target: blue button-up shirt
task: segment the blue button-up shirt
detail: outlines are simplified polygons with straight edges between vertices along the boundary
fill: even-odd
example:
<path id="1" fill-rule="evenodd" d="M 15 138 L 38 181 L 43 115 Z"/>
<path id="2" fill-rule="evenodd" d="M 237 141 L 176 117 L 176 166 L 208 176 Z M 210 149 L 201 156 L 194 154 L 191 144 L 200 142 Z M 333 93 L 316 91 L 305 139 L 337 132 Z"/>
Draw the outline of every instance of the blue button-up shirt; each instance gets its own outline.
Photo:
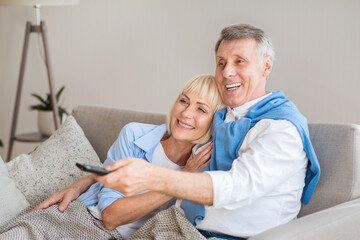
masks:
<path id="1" fill-rule="evenodd" d="M 130 157 L 141 158 L 151 163 L 154 150 L 164 135 L 167 129 L 166 124 L 156 125 L 137 123 L 129 123 L 123 127 L 117 139 L 108 151 L 107 158 L 103 165 L 106 166 L 118 160 Z M 101 212 L 116 200 L 125 197 L 122 193 L 106 187 L 99 183 L 95 183 L 84 193 L 78 199 L 82 201 L 87 208 L 97 204 Z"/>

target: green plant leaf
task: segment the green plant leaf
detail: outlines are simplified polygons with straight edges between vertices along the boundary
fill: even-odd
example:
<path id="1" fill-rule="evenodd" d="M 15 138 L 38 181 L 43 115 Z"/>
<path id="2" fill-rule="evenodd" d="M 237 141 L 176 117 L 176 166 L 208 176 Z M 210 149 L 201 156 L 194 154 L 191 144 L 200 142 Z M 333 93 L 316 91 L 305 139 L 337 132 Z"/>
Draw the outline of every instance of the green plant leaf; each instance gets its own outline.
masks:
<path id="1" fill-rule="evenodd" d="M 62 86 L 62 87 L 58 92 L 56 95 L 56 101 L 58 104 L 59 100 L 59 99 L 62 93 L 65 88 L 65 86 Z"/>
<path id="2" fill-rule="evenodd" d="M 60 110 L 58 110 L 60 115 L 60 112 L 62 114 L 66 114 L 68 117 L 69 114 L 68 113 L 64 108 L 60 107 L 58 109 Z"/>
<path id="3" fill-rule="evenodd" d="M 63 109 L 59 107 L 58 110 L 59 117 L 60 119 L 60 123 L 62 123 L 63 113 L 64 113 Z"/>
<path id="4" fill-rule="evenodd" d="M 47 98 L 46 103 L 47 103 L 45 107 L 47 110 L 52 110 L 53 109 L 52 106 L 51 96 L 48 92 L 47 94 Z"/>
<path id="5" fill-rule="evenodd" d="M 31 105 L 30 108 L 30 110 L 38 110 L 43 111 L 47 111 L 49 110 L 45 109 L 43 105 Z"/>
<path id="6" fill-rule="evenodd" d="M 36 94 L 30 94 L 33 96 L 38 99 L 41 103 L 39 104 L 32 105 L 29 107 L 31 111 L 32 110 L 48 111 L 52 111 L 53 110 L 52 106 L 52 102 L 50 93 L 47 93 L 46 96 L 46 100 L 40 96 Z M 61 95 L 65 88 L 65 86 L 62 86 L 60 90 L 57 93 L 55 97 L 56 104 L 57 102 L 58 104 Z M 58 109 L 59 113 L 61 119 L 63 114 L 69 115 L 65 109 L 60 106 L 58 106 Z M 60 113 L 61 111 L 61 115 Z"/>
<path id="7" fill-rule="evenodd" d="M 69 114 L 64 108 L 60 107 L 58 107 L 58 111 L 60 118 L 60 122 L 62 122 L 63 115 L 64 113 L 67 117 Z"/>
<path id="8" fill-rule="evenodd" d="M 36 94 L 35 95 L 34 93 L 30 95 L 36 98 L 41 102 L 46 105 L 46 101 L 40 96 Z"/>
<path id="9" fill-rule="evenodd" d="M 51 97 L 50 93 L 47 93 L 47 98 L 46 103 L 50 104 L 51 102 Z"/>

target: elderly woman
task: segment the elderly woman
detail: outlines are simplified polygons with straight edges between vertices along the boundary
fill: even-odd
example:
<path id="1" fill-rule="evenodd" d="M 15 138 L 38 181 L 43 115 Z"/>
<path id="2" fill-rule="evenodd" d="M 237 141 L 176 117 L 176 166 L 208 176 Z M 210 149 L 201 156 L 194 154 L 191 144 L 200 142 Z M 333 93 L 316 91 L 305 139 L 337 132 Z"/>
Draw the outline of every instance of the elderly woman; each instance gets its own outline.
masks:
<path id="1" fill-rule="evenodd" d="M 202 152 L 194 158 L 192 154 L 195 144 L 204 144 L 210 141 L 211 135 L 211 124 L 214 113 L 222 107 L 213 76 L 209 75 L 200 75 L 190 80 L 186 85 L 174 103 L 167 116 L 167 123 L 159 126 L 137 123 L 130 123 L 123 128 L 118 138 L 109 150 L 107 158 L 104 164 L 106 166 L 117 160 L 133 157 L 143 159 L 153 164 L 179 170 L 198 171 L 208 165 L 211 154 L 211 143 Z M 133 233 L 147 220 L 161 210 L 168 208 L 171 197 L 160 193 L 149 192 L 130 197 L 126 197 L 121 193 L 111 189 L 103 187 L 100 183 L 96 183 L 84 194 L 79 197 L 92 214 L 103 221 L 107 229 L 117 229 L 125 239 Z"/>
<path id="2" fill-rule="evenodd" d="M 104 166 L 107 166 L 118 160 L 130 158 L 140 158 L 152 164 L 177 170 L 192 171 L 199 171 L 208 165 L 211 154 L 212 147 L 210 143 L 213 114 L 223 107 L 216 85 L 214 77 L 210 75 L 200 75 L 191 79 L 185 86 L 177 98 L 167 116 L 167 123 L 159 126 L 155 125 L 136 123 L 127 124 L 121 131 L 118 138 L 110 148 Z M 170 197 L 161 193 L 151 192 L 145 192 L 132 196 L 126 197 L 121 193 L 105 187 L 99 183 L 95 183 L 94 177 L 91 175 L 52 195 L 45 201 L 35 208 L 35 210 L 45 209 L 56 203 L 60 203 L 58 210 L 64 211 L 72 200 L 79 199 L 89 211 L 93 218 L 101 220 L 108 230 L 116 229 L 125 239 L 135 232 L 148 219 L 161 210 L 166 209 L 176 202 Z M 72 238 L 71 233 L 62 237 Z M 92 185 L 86 192 L 79 197 L 90 185 Z M 47 234 L 45 228 L 43 235 Z M 50 226 L 57 228 L 62 226 Z"/>

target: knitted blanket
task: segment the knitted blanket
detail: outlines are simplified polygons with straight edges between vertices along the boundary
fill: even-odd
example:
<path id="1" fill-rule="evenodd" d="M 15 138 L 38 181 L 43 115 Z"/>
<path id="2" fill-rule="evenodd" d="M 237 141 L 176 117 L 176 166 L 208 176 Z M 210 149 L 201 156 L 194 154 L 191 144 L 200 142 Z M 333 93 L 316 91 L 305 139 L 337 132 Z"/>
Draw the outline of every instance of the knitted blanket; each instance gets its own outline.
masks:
<path id="1" fill-rule="evenodd" d="M 173 206 L 168 209 L 161 211 L 154 216 L 150 219 L 129 238 L 129 240 L 135 240 L 139 239 L 144 240 L 170 240 L 168 239 L 177 240 L 205 240 L 206 238 L 198 232 L 196 228 L 192 225 L 186 217 L 184 213 L 177 207 Z M 208 238 L 211 239 L 220 239 L 218 238 Z"/>
<path id="2" fill-rule="evenodd" d="M 122 239 L 119 233 L 116 229 L 111 231 L 107 230 L 101 221 L 95 219 L 87 210 L 80 200 L 76 200 L 71 202 L 68 208 L 63 212 L 58 211 L 58 205 L 53 205 L 47 209 L 26 213 L 14 218 L 1 227 L 0 228 L 0 239 L 4 240 L 23 239 L 35 240 L 56 239 L 88 239 L 92 240 L 109 239 Z"/>

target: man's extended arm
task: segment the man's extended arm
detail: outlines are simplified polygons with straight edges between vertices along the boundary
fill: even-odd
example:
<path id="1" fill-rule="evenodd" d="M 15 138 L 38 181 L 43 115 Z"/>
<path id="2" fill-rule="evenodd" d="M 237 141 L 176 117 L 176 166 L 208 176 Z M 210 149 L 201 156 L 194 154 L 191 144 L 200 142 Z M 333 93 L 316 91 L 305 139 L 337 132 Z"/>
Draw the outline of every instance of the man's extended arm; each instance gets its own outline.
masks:
<path id="1" fill-rule="evenodd" d="M 158 181 L 157 184 L 154 184 L 154 191 L 161 192 L 174 197 L 191 201 L 197 203 L 205 205 L 212 205 L 213 201 L 213 186 L 211 178 L 208 174 L 204 173 L 193 173 L 177 171 L 167 171 L 167 169 L 157 169 L 157 171 L 151 172 L 150 179 L 152 179 L 152 182 Z"/>
<path id="2" fill-rule="evenodd" d="M 177 198 L 189 200 L 198 203 L 206 205 L 212 205 L 213 199 L 213 192 L 212 181 L 209 175 L 205 173 L 194 173 L 179 171 L 153 165 L 141 159 L 130 158 L 115 162 L 105 168 L 109 170 L 113 172 L 104 176 L 95 176 L 96 180 L 104 184 L 105 187 L 111 188 L 123 193 L 124 195 L 129 196 L 142 191 L 149 190 L 160 192 Z"/>

